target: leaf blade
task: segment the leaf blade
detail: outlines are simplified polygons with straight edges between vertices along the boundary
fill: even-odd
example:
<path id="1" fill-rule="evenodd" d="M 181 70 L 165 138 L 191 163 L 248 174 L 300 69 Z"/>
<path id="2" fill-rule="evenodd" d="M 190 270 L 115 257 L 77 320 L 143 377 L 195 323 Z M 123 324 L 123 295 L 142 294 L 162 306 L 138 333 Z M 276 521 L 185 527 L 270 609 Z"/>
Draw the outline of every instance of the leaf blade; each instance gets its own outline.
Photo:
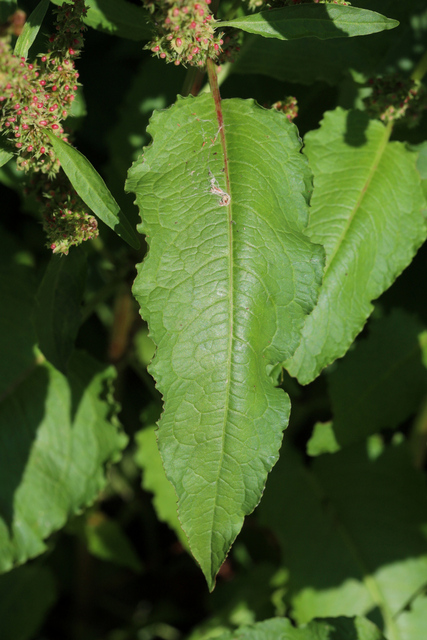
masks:
<path id="1" fill-rule="evenodd" d="M 351 37 L 371 34 L 398 27 L 399 22 L 372 11 L 355 7 L 336 5 L 320 5 L 316 4 L 285 7 L 262 12 L 228 21 L 220 22 L 218 26 L 231 27 L 268 38 L 275 38 L 281 40 L 292 40 L 302 38 L 313 37 L 323 40 L 334 38 Z"/>
<path id="2" fill-rule="evenodd" d="M 36 38 L 41 26 L 51 0 L 41 0 L 29 16 L 15 45 L 14 52 L 14 56 L 27 58 L 29 50 Z"/>
<path id="3" fill-rule="evenodd" d="M 151 369 L 166 406 L 159 425 L 159 446 L 167 475 L 179 498 L 179 519 L 211 589 L 217 572 L 241 526 L 245 515 L 251 512 L 260 499 L 266 476 L 276 459 L 289 412 L 289 401 L 281 390 L 275 389 L 268 374 L 268 365 L 297 347 L 302 320 L 314 303 L 323 255 L 320 249 L 308 243 L 302 232 L 307 222 L 306 195 L 310 176 L 301 155 L 295 128 L 279 113 L 261 109 L 251 101 L 222 101 L 230 173 L 231 205 L 221 206 L 221 194 L 213 189 L 225 189 L 224 164 L 213 100 L 209 94 L 195 99 L 181 99 L 165 113 L 156 113 L 149 128 L 154 142 L 130 171 L 126 189 L 136 192 L 143 222 L 140 226 L 150 245 L 148 257 L 139 269 L 133 290 L 158 349 Z M 267 182 L 263 179 L 264 157 L 271 171 Z M 280 286 L 284 272 L 286 285 Z M 283 179 L 283 166 L 289 171 Z M 277 327 L 286 328 L 283 336 Z"/>
<path id="4" fill-rule="evenodd" d="M 308 233 L 312 240 L 324 244 L 327 256 L 324 278 L 317 306 L 306 321 L 300 346 L 285 366 L 303 385 L 311 382 L 323 368 L 344 355 L 372 311 L 372 301 L 387 289 L 407 266 L 426 237 L 425 202 L 419 177 L 415 169 L 416 156 L 398 142 L 388 143 L 390 133 L 380 121 L 369 120 L 363 112 L 354 111 L 348 112 L 339 108 L 326 114 L 320 129 L 307 135 L 305 149 L 314 173 L 314 188 Z"/>
<path id="5" fill-rule="evenodd" d="M 73 147 L 62 140 L 50 131 L 45 131 L 60 162 L 63 169 L 77 193 L 92 211 L 108 226 L 132 247 L 137 250 L 140 245 L 135 232 L 126 218 L 121 212 L 119 207 L 104 181 L 86 157 Z"/>

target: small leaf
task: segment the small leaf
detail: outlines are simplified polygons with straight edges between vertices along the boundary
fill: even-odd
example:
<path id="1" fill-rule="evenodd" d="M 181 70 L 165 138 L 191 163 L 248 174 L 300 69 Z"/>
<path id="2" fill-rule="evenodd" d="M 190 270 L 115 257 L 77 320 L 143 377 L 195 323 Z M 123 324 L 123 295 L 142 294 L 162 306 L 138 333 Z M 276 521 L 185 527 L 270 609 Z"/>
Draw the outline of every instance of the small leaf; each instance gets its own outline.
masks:
<path id="1" fill-rule="evenodd" d="M 307 134 L 305 150 L 314 174 L 314 185 L 308 234 L 312 240 L 325 246 L 327 257 L 323 282 L 317 305 L 306 321 L 301 342 L 293 357 L 286 364 L 287 370 L 303 384 L 311 382 L 324 367 L 345 354 L 357 335 L 362 329 L 373 308 L 371 301 L 380 296 L 409 264 L 427 235 L 425 198 L 422 191 L 420 178 L 415 166 L 417 155 L 409 150 L 401 142 L 389 142 L 391 129 L 386 127 L 379 121 L 371 120 L 361 111 L 345 111 L 338 107 L 335 111 L 326 113 L 320 128 Z"/>
<path id="2" fill-rule="evenodd" d="M 90 209 L 108 226 L 132 247 L 137 250 L 140 245 L 137 235 L 126 218 L 121 212 L 119 206 L 108 189 L 104 181 L 86 157 L 76 149 L 59 138 L 53 132 L 45 131 L 60 162 L 63 169 L 77 193 Z"/>
<path id="3" fill-rule="evenodd" d="M 4 166 L 13 156 L 14 154 L 10 152 L 5 149 L 0 148 L 0 167 Z"/>
<path id="4" fill-rule="evenodd" d="M 118 522 L 107 517 L 101 512 L 93 512 L 87 519 L 84 529 L 87 547 L 91 554 L 105 561 L 113 563 L 130 569 L 135 572 L 140 573 L 143 567 L 133 546 L 129 539 Z"/>
<path id="5" fill-rule="evenodd" d="M 336 5 L 315 4 L 286 7 L 262 12 L 229 21 L 219 22 L 218 29 L 224 26 L 231 27 L 268 38 L 275 38 L 281 40 L 291 40 L 301 38 L 314 37 L 323 40 L 333 38 L 339 38 L 366 35 L 379 32 L 397 27 L 399 22 L 372 11 L 355 7 Z"/>
<path id="6" fill-rule="evenodd" d="M 37 333 L 39 346 L 45 357 L 59 370 L 65 373 L 69 357 L 74 347 L 74 343 L 81 321 L 81 302 L 86 280 L 87 265 L 86 256 L 81 248 L 76 248 L 66 258 L 55 255 L 51 258 L 37 293 L 34 320 Z"/>
<path id="7" fill-rule="evenodd" d="M 40 29 L 48 7 L 50 3 L 50 0 L 41 0 L 29 16 L 15 45 L 14 52 L 14 56 L 27 58 L 29 49 L 35 40 Z"/>

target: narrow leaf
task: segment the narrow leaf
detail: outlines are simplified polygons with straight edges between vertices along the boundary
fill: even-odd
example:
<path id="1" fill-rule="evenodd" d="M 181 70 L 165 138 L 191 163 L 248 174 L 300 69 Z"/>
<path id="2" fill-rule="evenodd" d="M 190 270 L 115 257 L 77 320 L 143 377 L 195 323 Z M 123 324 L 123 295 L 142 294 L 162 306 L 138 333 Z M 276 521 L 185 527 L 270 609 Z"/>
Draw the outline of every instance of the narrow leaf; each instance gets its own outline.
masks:
<path id="1" fill-rule="evenodd" d="M 158 349 L 151 370 L 166 403 L 159 427 L 159 446 L 166 472 L 178 496 L 179 519 L 211 589 L 216 575 L 245 518 L 259 502 L 269 469 L 274 466 L 289 413 L 289 401 L 283 390 L 275 389 L 269 375 L 272 366 L 294 351 L 300 338 L 300 327 L 315 302 L 323 257 L 322 249 L 311 244 L 303 234 L 307 221 L 306 200 L 310 177 L 295 127 L 280 113 L 263 109 L 251 101 L 231 100 L 222 102 L 223 129 L 227 151 L 225 156 L 212 96 L 206 94 L 197 98 L 180 99 L 170 110 L 154 114 L 150 127 L 153 143 L 130 170 L 127 189 L 135 192 L 143 221 L 139 229 L 146 234 L 150 249 L 135 281 L 134 292 Z"/>
<path id="2" fill-rule="evenodd" d="M 229 21 L 220 22 L 219 27 L 231 27 L 268 38 L 276 38 L 282 40 L 291 40 L 301 38 L 314 37 L 323 40 L 333 38 L 339 38 L 366 35 L 379 32 L 397 27 L 399 22 L 372 11 L 348 6 L 319 4 L 284 7 L 262 12 Z"/>
<path id="3" fill-rule="evenodd" d="M 45 357 L 59 370 L 65 374 L 68 360 L 74 347 L 74 343 L 81 321 L 81 303 L 86 280 L 87 263 L 85 254 L 81 248 L 76 248 L 65 258 L 61 256 L 52 256 L 41 283 L 36 298 L 37 302 L 34 320 L 37 333 L 39 346 Z"/>
<path id="4" fill-rule="evenodd" d="M 108 226 L 132 247 L 138 249 L 140 245 L 137 235 L 126 218 L 121 212 L 119 206 L 101 177 L 86 157 L 76 149 L 59 138 L 53 132 L 47 131 L 46 132 L 64 171 L 78 194 L 90 209 Z"/>
<path id="5" fill-rule="evenodd" d="M 371 302 L 385 291 L 408 265 L 426 237 L 425 202 L 418 173 L 415 169 L 416 155 L 399 142 L 389 142 L 390 130 L 378 121 L 369 121 L 364 113 L 356 111 L 347 112 L 339 108 L 326 114 L 320 129 L 307 134 L 305 150 L 314 174 L 314 188 L 308 233 L 313 241 L 324 244 L 327 258 L 323 282 L 317 306 L 306 322 L 301 343 L 294 356 L 286 365 L 290 374 L 296 376 L 303 385 L 315 378 L 323 368 L 345 353 L 363 326 L 373 308 Z"/>
<path id="6" fill-rule="evenodd" d="M 14 52 L 14 56 L 27 58 L 29 50 L 36 38 L 41 26 L 51 0 L 41 0 L 29 16 L 15 45 Z"/>

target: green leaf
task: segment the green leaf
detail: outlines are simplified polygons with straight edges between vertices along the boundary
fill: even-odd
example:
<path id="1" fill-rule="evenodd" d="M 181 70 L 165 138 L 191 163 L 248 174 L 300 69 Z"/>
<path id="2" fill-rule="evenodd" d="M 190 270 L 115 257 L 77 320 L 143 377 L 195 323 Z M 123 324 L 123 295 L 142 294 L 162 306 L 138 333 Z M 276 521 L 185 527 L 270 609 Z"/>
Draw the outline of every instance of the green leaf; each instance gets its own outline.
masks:
<path id="1" fill-rule="evenodd" d="M 149 13 L 141 7 L 137 6 L 125 0 L 85 0 L 85 4 L 88 9 L 87 14 L 83 21 L 88 26 L 97 30 L 111 34 L 119 37 L 137 41 L 151 39 L 153 32 L 153 28 L 150 18 Z M 63 0 L 52 0 L 53 3 L 59 5 L 63 4 Z"/>
<path id="2" fill-rule="evenodd" d="M 41 26 L 51 0 L 40 0 L 36 7 L 29 16 L 15 45 L 14 52 L 14 56 L 27 58 L 29 50 L 36 38 Z"/>
<path id="3" fill-rule="evenodd" d="M 47 612 L 55 601 L 56 593 L 54 577 L 49 569 L 38 564 L 33 564 L 29 566 L 20 567 L 0 577 L 0 637 L 4 640 L 31 640 L 35 638 Z"/>
<path id="4" fill-rule="evenodd" d="M 268 38 L 274 38 L 282 40 L 290 40 L 302 38 L 313 37 L 324 40 L 328 39 L 366 35 L 379 32 L 397 27 L 399 22 L 372 11 L 348 6 L 320 4 L 289 6 L 262 12 L 228 21 L 220 22 L 218 27 L 231 27 Z"/>
<path id="5" fill-rule="evenodd" d="M 349 618 L 341 617 L 315 621 L 303 628 L 295 628 L 290 621 L 284 618 L 276 618 L 259 622 L 247 627 L 239 627 L 236 631 L 227 633 L 219 636 L 218 640 L 340 640 L 385 640 L 384 636 L 375 625 L 366 619 L 361 617 Z"/>
<path id="6" fill-rule="evenodd" d="M 320 129 L 307 134 L 305 150 L 314 174 L 314 188 L 308 234 L 313 241 L 324 244 L 327 256 L 324 278 L 317 306 L 305 323 L 302 340 L 294 356 L 285 364 L 289 372 L 304 385 L 313 380 L 325 366 L 344 355 L 372 311 L 371 301 L 383 293 L 410 262 L 426 237 L 425 202 L 418 174 L 415 169 L 416 155 L 407 150 L 401 142 L 389 142 L 390 129 L 378 121 L 369 120 L 364 113 L 357 111 L 347 112 L 339 108 L 326 114 Z"/>
<path id="7" fill-rule="evenodd" d="M 83 353 L 75 353 L 70 361 L 68 379 L 46 362 L 39 365 L 6 395 L 0 406 L 0 571 L 4 572 L 46 551 L 45 539 L 63 526 L 70 515 L 78 513 L 82 508 L 91 504 L 105 485 L 104 464 L 117 458 L 127 439 L 118 429 L 113 413 L 115 408 L 109 388 L 115 373 L 112 367 L 106 368 Z"/>
<path id="8" fill-rule="evenodd" d="M 127 219 L 121 212 L 119 206 L 115 200 L 101 177 L 86 157 L 76 149 L 59 138 L 53 132 L 45 131 L 60 162 L 63 169 L 77 193 L 91 210 L 108 226 L 132 247 L 138 249 L 140 245 L 136 234 Z"/>
<path id="9" fill-rule="evenodd" d="M 166 403 L 159 425 L 159 446 L 166 473 L 178 496 L 179 520 L 211 589 L 216 575 L 242 525 L 244 516 L 252 511 L 260 500 L 266 477 L 278 457 L 278 452 L 289 413 L 289 401 L 283 390 L 275 389 L 269 375 L 271 367 L 293 352 L 300 338 L 300 327 L 315 302 L 323 257 L 321 249 L 309 243 L 303 233 L 307 220 L 306 198 L 310 175 L 301 152 L 297 130 L 283 114 L 258 107 L 253 101 L 230 100 L 222 102 L 227 158 L 223 154 L 220 131 L 211 94 L 180 100 L 169 110 L 154 114 L 149 130 L 154 142 L 130 170 L 127 189 L 136 192 L 143 222 L 139 229 L 146 234 L 150 249 L 135 281 L 134 292 L 158 349 L 151 370 Z M 227 188 L 232 199 L 227 207 L 220 204 Z M 228 167 L 229 188 L 223 172 Z"/>
<path id="10" fill-rule="evenodd" d="M 179 522 L 177 512 L 177 497 L 172 485 L 167 478 L 162 463 L 157 445 L 156 434 L 156 429 L 154 425 L 145 428 L 138 432 L 135 437 L 137 445 L 137 450 L 135 454 L 135 461 L 143 470 L 142 485 L 145 490 L 154 494 L 153 499 L 153 505 L 159 520 L 166 522 L 175 533 L 185 549 L 189 548 L 188 541 Z"/>
<path id="11" fill-rule="evenodd" d="M 338 443 L 342 446 L 358 441 L 385 428 L 394 429 L 416 412 L 425 396 L 427 387 L 427 370 L 423 362 L 422 346 L 427 343 L 424 327 L 416 319 L 402 311 L 396 311 L 389 317 L 372 321 L 368 338 L 357 343 L 355 349 L 347 353 L 328 377 L 328 383 L 332 405 L 333 417 L 333 432 Z"/>
<path id="12" fill-rule="evenodd" d="M 59 370 L 66 374 L 67 363 L 73 349 L 75 340 L 81 321 L 81 302 L 85 287 L 87 267 L 86 255 L 81 248 L 76 248 L 65 258 L 61 256 L 52 256 L 40 285 L 37 295 L 37 303 L 34 317 L 34 321 L 37 333 L 39 346 L 45 357 Z"/>
<path id="13" fill-rule="evenodd" d="M 427 503 L 424 479 L 414 468 L 405 446 L 390 446 L 381 451 L 369 452 L 365 445 L 360 444 L 346 448 L 335 454 L 321 456 L 313 460 L 309 470 L 292 450 L 286 449 L 271 475 L 258 513 L 262 524 L 272 528 L 282 548 L 283 562 L 289 572 L 288 597 L 292 616 L 300 625 L 317 617 L 347 615 L 364 615 L 376 608 L 376 619 L 384 621 L 386 637 L 399 638 L 395 617 L 427 582 L 427 532 L 425 526 Z"/>
<path id="14" fill-rule="evenodd" d="M 330 421 L 325 423 L 317 422 L 314 426 L 312 435 L 307 444 L 307 455 L 314 457 L 326 453 L 334 453 L 341 448 L 335 436 L 332 422 Z"/>
<path id="15" fill-rule="evenodd" d="M 0 149 L 0 167 L 4 166 L 13 156 L 14 154 L 10 152 L 5 149 Z"/>

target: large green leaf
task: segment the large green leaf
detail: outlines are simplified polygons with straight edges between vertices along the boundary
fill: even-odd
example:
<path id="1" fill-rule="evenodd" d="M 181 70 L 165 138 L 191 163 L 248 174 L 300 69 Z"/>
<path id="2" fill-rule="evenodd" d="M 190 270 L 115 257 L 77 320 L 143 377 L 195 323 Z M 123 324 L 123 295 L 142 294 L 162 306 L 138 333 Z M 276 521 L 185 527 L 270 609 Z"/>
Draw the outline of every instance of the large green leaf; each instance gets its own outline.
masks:
<path id="1" fill-rule="evenodd" d="M 132 247 L 138 250 L 139 242 L 136 233 L 123 213 L 102 178 L 86 157 L 76 149 L 62 140 L 50 131 L 45 131 L 65 173 L 76 191 L 88 207 L 108 226 Z"/>
<path id="2" fill-rule="evenodd" d="M 50 0 L 41 0 L 29 16 L 20 35 L 19 36 L 14 49 L 14 56 L 21 57 L 27 58 L 29 49 L 35 40 L 40 29 L 48 7 L 50 3 Z"/>
<path id="3" fill-rule="evenodd" d="M 258 511 L 262 524 L 271 527 L 281 544 L 283 563 L 289 573 L 287 596 L 292 609 L 292 617 L 301 624 L 317 617 L 347 615 L 363 615 L 375 610 L 375 619 L 385 624 L 385 636 L 393 640 L 402 640 L 396 621 L 397 615 L 427 582 L 427 501 L 424 479 L 414 468 L 405 445 L 391 446 L 381 451 L 358 444 L 331 455 L 319 456 L 308 469 L 292 450 L 286 449 L 271 475 L 265 494 Z"/>
<path id="4" fill-rule="evenodd" d="M 290 40 L 309 37 L 324 39 L 366 35 L 397 27 L 400 23 L 375 12 L 355 7 L 336 5 L 315 4 L 309 5 L 289 6 L 262 12 L 228 21 L 220 22 L 219 27 L 225 26 L 231 27 L 268 38 L 274 38 L 282 40 Z"/>
<path id="5" fill-rule="evenodd" d="M 296 128 L 277 112 L 262 109 L 252 101 L 231 100 L 222 102 L 226 157 L 221 144 L 221 133 L 211 95 L 179 100 L 170 110 L 155 114 L 149 129 L 154 143 L 130 170 L 127 189 L 136 193 L 143 221 L 139 229 L 146 234 L 150 248 L 147 260 L 139 267 L 134 292 L 158 349 L 151 370 L 166 403 L 160 423 L 159 446 L 166 472 L 177 493 L 179 517 L 192 551 L 201 566 L 211 589 L 217 572 L 242 525 L 243 519 L 259 502 L 267 474 L 276 461 L 289 410 L 289 400 L 283 391 L 275 388 L 268 372 L 288 353 L 292 354 L 299 340 L 301 325 L 315 302 L 323 255 L 320 247 L 313 246 L 302 233 L 307 223 L 306 197 L 310 176 L 302 154 Z"/>
<path id="6" fill-rule="evenodd" d="M 362 328 L 373 307 L 371 301 L 383 293 L 410 262 L 427 235 L 425 216 L 426 204 L 415 164 L 417 156 L 398 142 L 389 142 L 390 130 L 378 121 L 369 121 L 364 113 L 356 111 L 347 112 L 339 108 L 326 114 L 320 128 L 306 135 L 306 152 L 314 174 L 314 188 L 308 233 L 313 241 L 324 244 L 327 256 L 324 278 L 317 306 L 306 322 L 301 343 L 294 356 L 287 364 L 288 371 L 304 385 L 314 379 L 323 368 L 345 353 Z"/>
<path id="7" fill-rule="evenodd" d="M 87 14 L 83 21 L 88 26 L 97 30 L 131 40 L 143 40 L 152 38 L 153 29 L 149 17 L 149 13 L 141 7 L 137 6 L 126 0 L 85 0 L 85 4 L 88 9 Z M 54 4 L 63 5 L 63 0 L 51 0 Z"/>

